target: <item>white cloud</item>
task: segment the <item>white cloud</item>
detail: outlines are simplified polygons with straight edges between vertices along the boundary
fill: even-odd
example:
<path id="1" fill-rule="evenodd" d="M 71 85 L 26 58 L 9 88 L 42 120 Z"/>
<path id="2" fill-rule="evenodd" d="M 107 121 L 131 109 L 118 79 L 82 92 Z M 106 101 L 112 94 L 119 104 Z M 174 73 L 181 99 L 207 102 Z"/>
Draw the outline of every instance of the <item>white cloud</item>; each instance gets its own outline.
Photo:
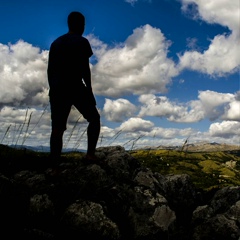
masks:
<path id="1" fill-rule="evenodd" d="M 131 103 L 128 100 L 120 98 L 122 99 L 120 99 L 115 100 L 105 99 L 105 103 L 103 109 L 103 113 L 105 116 L 107 120 L 112 121 L 118 122 L 122 122 L 125 118 L 133 116 L 134 112 L 136 111 L 136 107 Z"/>
<path id="2" fill-rule="evenodd" d="M 171 82 L 171 78 L 177 75 L 177 71 L 174 62 L 167 58 L 167 51 L 170 44 L 165 38 L 159 29 L 151 27 L 149 24 L 134 30 L 133 34 L 127 38 L 127 40 L 121 45 L 116 46 L 112 48 L 106 48 L 106 46 L 100 42 L 95 40 L 95 45 L 93 43 L 93 50 L 96 45 L 97 47 L 97 52 L 102 54 L 97 54 L 98 61 L 92 68 L 93 87 L 96 94 L 114 97 L 117 97 L 121 95 L 151 93 L 164 93 L 167 91 L 167 87 Z M 93 39 L 91 37 L 90 42 L 92 43 Z M 100 45 L 104 48 L 101 50 Z"/>
<path id="3" fill-rule="evenodd" d="M 198 100 L 193 100 L 186 103 L 182 103 L 174 102 L 170 101 L 167 97 L 163 96 L 157 96 L 150 94 L 143 95 L 139 97 L 139 102 L 143 104 L 141 108 L 139 113 L 139 117 L 147 116 L 164 117 L 170 121 L 176 122 L 189 123 L 194 122 L 198 122 L 206 118 L 210 119 L 212 121 L 218 119 L 235 120 L 239 119 L 239 101 L 236 100 L 236 96 L 233 94 L 223 93 L 219 93 L 212 91 L 206 90 L 208 91 L 199 91 Z"/>
<path id="4" fill-rule="evenodd" d="M 9 123 L 10 124 L 14 122 L 15 123 L 23 124 L 22 123 L 24 122 L 25 116 L 28 110 L 29 112 L 32 110 L 26 109 L 20 109 L 9 107 L 5 107 L 1 109 L 0 113 L 0 117 L 1 123 L 4 119 L 4 121 Z"/>
<path id="5" fill-rule="evenodd" d="M 85 123 L 87 122 L 86 119 L 85 120 L 80 112 L 79 114 L 79 112 L 73 105 L 72 107 L 68 117 L 68 124 L 74 124 L 74 125 L 78 123 Z"/>
<path id="6" fill-rule="evenodd" d="M 114 129 L 110 128 L 106 126 L 102 126 L 101 128 L 100 137 L 103 136 L 104 138 L 109 137 L 113 137 L 115 133 Z"/>
<path id="7" fill-rule="evenodd" d="M 219 1 L 211 0 L 181 0 L 182 4 L 182 8 L 185 12 L 189 10 L 188 6 L 195 4 L 197 7 L 197 12 L 194 12 L 195 18 L 199 18 L 211 24 L 219 24 L 228 27 L 231 31 L 230 35 L 225 34 L 216 36 L 212 39 L 208 49 L 202 53 L 195 51 L 189 51 L 185 52 L 182 56 L 179 55 L 180 62 L 179 65 L 180 69 L 188 68 L 194 70 L 209 74 L 210 75 L 218 75 L 220 76 L 229 73 L 236 72 L 240 65 L 240 58 L 239 39 L 240 35 L 239 30 L 239 0 L 230 0 L 232 1 L 224 0 Z"/>
<path id="8" fill-rule="evenodd" d="M 202 105 L 202 107 L 205 113 L 205 117 L 209 118 L 211 120 L 215 120 L 219 118 L 224 115 L 224 109 L 226 105 L 233 101 L 235 101 L 234 94 L 226 93 L 220 93 L 212 91 L 206 90 L 208 91 L 199 91 L 199 99 Z"/>
<path id="9" fill-rule="evenodd" d="M 158 97 L 152 94 L 147 94 L 139 97 L 139 101 L 143 104 L 139 113 L 139 116 L 142 117 L 147 115 L 150 116 L 165 117 L 171 121 L 178 121 L 177 119 L 181 118 L 182 114 L 186 113 L 188 108 L 184 106 L 177 103 L 171 102 L 167 97 L 163 96 Z"/>
<path id="10" fill-rule="evenodd" d="M 126 121 L 122 123 L 118 129 L 118 130 L 122 130 L 124 132 L 138 132 L 145 131 L 143 132 L 150 131 L 154 125 L 151 121 L 144 120 L 140 118 L 131 118 Z"/>
<path id="11" fill-rule="evenodd" d="M 231 120 L 240 121 L 240 101 L 232 101 L 234 102 L 230 102 L 228 106 L 225 107 L 225 113 L 222 118 L 227 120 Z"/>
<path id="12" fill-rule="evenodd" d="M 217 0 L 219 1 L 211 0 L 181 0 L 182 4 L 182 10 L 185 11 L 189 10 L 188 6 L 195 4 L 197 5 L 197 10 L 199 11 L 194 13 L 199 15 L 195 15 L 195 18 L 200 18 L 205 21 L 211 24 L 221 24 L 221 25 L 229 27 L 232 31 L 239 30 L 239 1 L 237 0 Z"/>
<path id="13" fill-rule="evenodd" d="M 0 86 L 1 84 L 0 93 L 0 101 L 2 105 L 5 104 L 12 106 L 24 105 L 27 106 L 45 105 L 47 97 L 47 88 L 48 88 L 46 71 L 47 67 L 47 63 L 48 51 L 40 51 L 40 48 L 34 47 L 30 44 L 20 40 L 17 43 L 8 45 L 0 44 Z"/>
<path id="14" fill-rule="evenodd" d="M 167 97 L 163 96 L 158 97 L 152 94 L 147 94 L 149 95 L 143 95 L 139 97 L 139 101 L 143 104 L 139 113 L 139 117 L 147 116 L 164 117 L 170 121 L 175 122 L 186 122 L 184 123 L 196 122 L 202 120 L 204 116 L 204 113 L 199 102 L 195 101 L 192 101 L 188 103 L 184 104 L 183 103 L 171 102 Z"/>
<path id="15" fill-rule="evenodd" d="M 240 62 L 240 58 L 239 57 L 240 53 L 239 48 L 236 37 L 233 35 L 228 36 L 224 35 L 218 35 L 212 40 L 210 45 L 208 49 L 203 54 L 199 52 L 195 51 L 185 52 L 180 58 L 180 65 L 179 65 L 181 69 L 187 68 L 209 74 L 210 75 L 217 75 L 221 76 L 227 73 L 231 73 L 236 71 L 239 66 Z"/>
<path id="16" fill-rule="evenodd" d="M 87 38 L 91 44 L 91 46 L 94 50 L 94 53 L 90 60 L 92 60 L 93 57 L 93 61 L 97 60 L 98 61 L 101 57 L 103 55 L 106 53 L 108 47 L 107 44 L 106 44 L 99 39 L 95 36 L 92 34 L 91 34 L 87 36 Z"/>
<path id="17" fill-rule="evenodd" d="M 218 123 L 214 123 L 210 125 L 209 132 L 211 136 L 215 136 L 225 138 L 233 137 L 234 136 L 238 137 L 238 141 L 240 144 L 240 138 L 239 140 L 240 132 L 240 122 L 234 121 L 225 121 Z"/>
<path id="18" fill-rule="evenodd" d="M 182 138 L 185 137 L 185 138 L 189 136 L 194 133 L 194 130 L 190 128 L 181 129 L 175 128 L 166 128 L 156 127 L 148 134 L 151 136 L 154 138 L 154 137 L 158 137 L 166 139 L 170 139 L 178 137 Z"/>

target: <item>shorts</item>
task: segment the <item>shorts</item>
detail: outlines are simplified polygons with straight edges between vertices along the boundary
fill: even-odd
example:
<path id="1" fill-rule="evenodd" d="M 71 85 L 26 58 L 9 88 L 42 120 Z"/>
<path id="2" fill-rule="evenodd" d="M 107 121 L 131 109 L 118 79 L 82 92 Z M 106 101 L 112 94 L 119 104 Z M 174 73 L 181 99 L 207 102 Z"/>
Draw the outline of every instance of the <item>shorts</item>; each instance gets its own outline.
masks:
<path id="1" fill-rule="evenodd" d="M 98 111 L 96 107 L 96 102 L 93 93 L 86 88 L 82 88 L 84 89 L 79 89 L 69 94 L 63 93 L 65 94 L 51 94 L 50 97 L 51 115 L 52 125 L 52 129 L 56 129 L 60 131 L 65 131 L 67 128 L 67 120 L 72 106 L 74 106 L 83 116 L 88 122 L 92 122 L 97 121 L 97 123 L 100 119 L 100 116 Z"/>

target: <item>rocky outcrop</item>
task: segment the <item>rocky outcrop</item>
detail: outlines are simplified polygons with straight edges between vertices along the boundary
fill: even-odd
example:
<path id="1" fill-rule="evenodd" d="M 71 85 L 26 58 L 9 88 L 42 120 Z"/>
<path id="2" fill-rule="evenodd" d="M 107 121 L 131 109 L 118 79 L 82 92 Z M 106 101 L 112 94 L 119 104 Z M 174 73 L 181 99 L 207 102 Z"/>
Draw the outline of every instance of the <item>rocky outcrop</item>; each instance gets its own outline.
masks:
<path id="1" fill-rule="evenodd" d="M 195 226 L 194 230 L 193 239 L 199 240 L 202 239 L 240 239 L 240 186 L 236 187 L 227 187 L 217 191 L 215 195 L 207 205 L 199 206 L 194 210 L 192 220 Z"/>
<path id="2" fill-rule="evenodd" d="M 103 164 L 86 164 L 79 158 L 63 156 L 61 160 L 61 172 L 53 176 L 46 158 L 26 153 L 22 156 L 10 159 L 2 158 L 0 162 L 0 197 L 1 239 L 11 239 L 15 237 L 22 237 L 26 240 L 67 239 L 132 240 L 172 239 L 177 240 L 209 240 L 217 239 L 240 240 L 240 186 L 228 187 L 217 190 L 208 195 L 195 187 L 188 175 L 170 175 L 164 176 L 145 168 L 121 146 L 97 148 L 97 153 Z"/>

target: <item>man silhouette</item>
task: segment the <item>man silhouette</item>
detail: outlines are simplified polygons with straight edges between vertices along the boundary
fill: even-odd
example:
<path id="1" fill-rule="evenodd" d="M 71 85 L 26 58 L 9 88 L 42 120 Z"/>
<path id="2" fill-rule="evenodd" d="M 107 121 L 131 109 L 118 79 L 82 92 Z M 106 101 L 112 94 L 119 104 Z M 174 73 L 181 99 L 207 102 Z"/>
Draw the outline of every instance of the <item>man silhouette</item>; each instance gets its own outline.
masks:
<path id="1" fill-rule="evenodd" d="M 68 26 L 69 32 L 57 38 L 51 45 L 49 53 L 48 65 L 47 74 L 48 72 L 49 93 L 51 112 L 52 128 L 50 140 L 50 156 L 55 165 L 57 164 L 61 154 L 63 142 L 63 134 L 66 129 L 67 121 L 72 105 L 79 111 L 88 122 L 87 137 L 88 137 L 86 159 L 90 161 L 97 161 L 97 157 L 95 156 L 95 152 L 100 130 L 100 116 L 96 107 L 96 101 L 92 90 L 91 79 L 91 73 L 89 65 L 89 59 L 93 53 L 90 45 L 87 39 L 82 36 L 85 25 L 85 17 L 79 12 L 71 12 L 68 16 Z"/>

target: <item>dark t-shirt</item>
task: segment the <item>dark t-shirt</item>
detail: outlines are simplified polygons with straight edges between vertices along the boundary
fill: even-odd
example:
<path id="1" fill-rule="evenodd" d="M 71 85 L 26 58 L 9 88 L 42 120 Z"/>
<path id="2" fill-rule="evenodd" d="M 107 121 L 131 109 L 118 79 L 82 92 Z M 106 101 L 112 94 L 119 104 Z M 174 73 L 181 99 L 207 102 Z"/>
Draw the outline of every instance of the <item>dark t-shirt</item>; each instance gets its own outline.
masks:
<path id="1" fill-rule="evenodd" d="M 73 91 L 80 88 L 84 87 L 83 80 L 82 82 L 83 76 L 84 66 L 86 66 L 86 60 L 88 64 L 88 62 L 93 53 L 90 45 L 87 39 L 80 34 L 74 33 L 68 33 L 61 36 L 54 41 L 51 45 L 49 53 L 48 68 L 48 80 L 50 88 L 49 95 L 66 93 L 69 94 Z"/>

